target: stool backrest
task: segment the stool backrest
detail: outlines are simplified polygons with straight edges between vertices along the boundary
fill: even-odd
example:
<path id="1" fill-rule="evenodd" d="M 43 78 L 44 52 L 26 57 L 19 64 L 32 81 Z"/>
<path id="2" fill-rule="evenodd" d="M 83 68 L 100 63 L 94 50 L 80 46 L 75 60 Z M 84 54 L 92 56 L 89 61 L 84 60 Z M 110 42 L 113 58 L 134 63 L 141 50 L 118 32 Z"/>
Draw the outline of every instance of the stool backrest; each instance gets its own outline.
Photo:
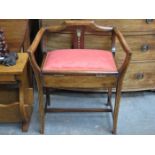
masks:
<path id="1" fill-rule="evenodd" d="M 42 40 L 42 51 L 45 52 L 52 50 L 59 49 L 65 49 L 71 48 L 82 49 L 86 48 L 91 49 L 100 49 L 111 50 L 111 36 L 113 29 L 113 27 L 106 27 L 97 25 L 93 20 L 67 20 L 62 23 L 63 24 L 49 26 L 45 27 L 47 31 L 46 36 L 45 34 Z M 97 42 L 96 40 L 97 37 Z"/>

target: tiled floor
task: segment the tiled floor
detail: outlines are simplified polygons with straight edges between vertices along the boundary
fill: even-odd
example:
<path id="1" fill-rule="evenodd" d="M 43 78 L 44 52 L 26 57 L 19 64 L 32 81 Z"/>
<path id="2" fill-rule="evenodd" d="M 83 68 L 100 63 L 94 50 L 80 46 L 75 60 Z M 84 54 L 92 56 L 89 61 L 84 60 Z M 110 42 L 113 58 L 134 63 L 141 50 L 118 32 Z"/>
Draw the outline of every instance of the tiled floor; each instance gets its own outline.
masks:
<path id="1" fill-rule="evenodd" d="M 137 93 L 123 93 L 121 103 L 118 124 L 118 134 L 155 134 L 155 92 L 139 92 Z M 62 134 L 86 135 L 90 134 L 91 135 L 104 135 L 111 134 L 112 124 L 112 118 L 110 113 L 55 113 L 51 114 L 46 114 L 45 134 L 63 135 Z M 70 106 L 75 107 L 101 107 L 105 104 L 107 99 L 106 94 L 100 93 L 75 93 L 59 92 L 51 96 L 51 105 L 57 107 L 65 106 L 66 107 Z M 31 122 L 28 133 L 22 133 L 20 128 L 20 124 L 6 124 L 0 123 L 0 134 L 39 134 L 39 126 L 37 98 L 36 98 L 34 110 L 32 117 Z"/>

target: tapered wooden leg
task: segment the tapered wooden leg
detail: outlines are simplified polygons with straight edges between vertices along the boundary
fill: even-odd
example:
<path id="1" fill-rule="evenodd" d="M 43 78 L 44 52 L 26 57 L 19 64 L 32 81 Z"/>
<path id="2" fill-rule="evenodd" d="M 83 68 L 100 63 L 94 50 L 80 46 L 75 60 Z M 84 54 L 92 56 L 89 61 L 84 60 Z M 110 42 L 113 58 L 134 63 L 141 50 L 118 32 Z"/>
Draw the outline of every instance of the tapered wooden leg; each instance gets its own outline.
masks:
<path id="1" fill-rule="evenodd" d="M 41 74 L 40 69 L 39 67 L 36 68 L 37 65 L 34 65 L 35 62 L 36 64 L 35 57 L 31 52 L 28 52 L 29 56 L 29 57 L 31 64 L 32 67 L 34 72 L 37 85 L 38 91 L 39 108 L 39 112 L 40 126 L 40 133 L 43 134 L 44 132 L 45 116 L 44 107 L 43 92 L 43 83 L 42 76 L 39 74 Z"/>
<path id="2" fill-rule="evenodd" d="M 27 132 L 30 124 L 32 112 L 33 112 L 33 105 L 31 108 L 30 106 L 28 110 L 27 108 L 28 118 L 28 120 L 26 121 L 22 121 L 22 130 L 23 132 Z"/>
<path id="3" fill-rule="evenodd" d="M 117 130 L 117 126 L 118 116 L 120 104 L 121 92 L 121 84 L 119 87 L 119 83 L 116 89 L 115 103 L 114 111 L 113 120 L 113 128 L 112 133 L 115 134 L 116 134 Z"/>
<path id="4" fill-rule="evenodd" d="M 45 120 L 44 116 L 45 118 L 44 113 L 44 109 L 40 108 L 39 115 L 40 113 L 40 133 L 43 134 L 44 134 L 44 129 L 45 124 Z"/>
<path id="5" fill-rule="evenodd" d="M 45 122 L 44 116 L 45 118 L 44 113 L 44 111 L 41 111 L 40 114 L 40 134 L 44 134 L 44 130 Z"/>
<path id="6" fill-rule="evenodd" d="M 44 101 L 43 90 L 42 81 L 39 75 L 38 74 L 34 75 L 36 76 L 36 80 L 38 89 L 38 93 L 39 107 L 39 112 L 40 126 L 40 134 L 44 134 L 45 119 L 44 105 Z"/>
<path id="7" fill-rule="evenodd" d="M 22 123 L 22 130 L 23 132 L 27 132 L 30 124 L 30 119 L 29 121 L 23 122 Z"/>
<path id="8" fill-rule="evenodd" d="M 39 107 L 39 113 L 40 127 L 40 133 L 43 134 L 44 134 L 44 129 L 45 119 L 44 104 L 43 91 L 42 82 L 39 76 L 37 74 L 36 76 L 36 80 L 38 89 L 38 93 Z"/>
<path id="9" fill-rule="evenodd" d="M 43 93 L 41 89 L 38 94 L 39 96 L 39 111 L 40 125 L 40 133 L 43 134 L 44 134 L 44 130 L 45 118 L 44 106 L 43 99 Z"/>

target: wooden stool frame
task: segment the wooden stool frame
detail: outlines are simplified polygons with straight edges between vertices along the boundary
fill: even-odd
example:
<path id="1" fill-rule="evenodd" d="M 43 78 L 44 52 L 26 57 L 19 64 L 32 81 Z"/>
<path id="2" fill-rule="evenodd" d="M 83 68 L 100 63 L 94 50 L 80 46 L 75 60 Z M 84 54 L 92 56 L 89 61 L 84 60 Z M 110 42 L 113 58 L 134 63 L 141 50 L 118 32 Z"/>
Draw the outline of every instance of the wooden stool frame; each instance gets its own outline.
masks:
<path id="1" fill-rule="evenodd" d="M 30 62 L 34 72 L 37 84 L 38 90 L 39 109 L 40 125 L 40 133 L 43 134 L 44 132 L 45 116 L 45 112 L 111 112 L 113 119 L 113 125 L 112 134 L 116 134 L 117 125 L 119 109 L 120 104 L 121 92 L 122 85 L 123 79 L 131 58 L 131 51 L 122 34 L 116 27 L 106 27 L 98 25 L 92 20 L 66 20 L 63 24 L 55 26 L 43 27 L 40 29 L 31 45 L 28 50 Z M 84 49 L 84 33 L 87 31 L 103 34 L 107 33 L 111 35 L 112 41 L 112 52 L 115 53 L 115 47 L 116 37 L 118 38 L 119 42 L 123 49 L 126 55 L 121 67 L 118 68 L 118 73 L 111 73 L 85 72 L 77 72 L 69 73 L 63 72 L 65 73 L 54 72 L 47 74 L 43 73 L 42 70 L 37 63 L 35 57 L 35 53 L 38 46 L 43 36 L 49 33 L 53 33 L 62 32 L 66 30 L 71 31 L 73 35 L 72 39 L 73 48 L 77 49 Z M 68 109 L 46 108 L 50 103 L 50 89 L 83 89 L 83 87 L 78 80 L 77 76 L 83 76 L 82 80 L 93 81 L 93 79 L 95 84 L 90 83 L 85 86 L 84 89 L 88 87 L 88 89 L 107 88 L 108 90 L 108 100 L 107 104 L 112 108 L 100 109 L 87 109 L 89 108 L 81 109 Z M 64 80 L 72 80 L 77 78 L 77 82 L 76 80 L 67 86 L 62 84 L 63 85 L 58 85 L 59 79 Z M 113 110 L 111 102 L 112 88 L 116 88 L 116 90 L 114 110 Z M 45 88 L 46 99 L 46 103 L 44 107 L 44 101 L 43 97 L 44 93 Z M 101 77 L 100 82 L 95 83 L 96 79 Z M 78 84 L 77 86 L 76 81 Z"/>

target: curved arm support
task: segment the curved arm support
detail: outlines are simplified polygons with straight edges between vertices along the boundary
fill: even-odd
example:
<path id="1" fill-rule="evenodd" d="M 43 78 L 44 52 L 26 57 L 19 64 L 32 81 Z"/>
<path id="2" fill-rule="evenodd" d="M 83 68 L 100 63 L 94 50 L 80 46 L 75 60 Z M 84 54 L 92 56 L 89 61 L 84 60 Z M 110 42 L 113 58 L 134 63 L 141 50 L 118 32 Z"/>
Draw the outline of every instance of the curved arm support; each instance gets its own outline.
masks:
<path id="1" fill-rule="evenodd" d="M 126 54 L 125 58 L 123 62 L 123 63 L 119 69 L 118 68 L 119 73 L 121 73 L 125 72 L 127 68 L 131 58 L 132 53 L 131 55 L 131 51 L 125 39 L 122 34 L 118 29 L 114 27 L 114 29 L 113 30 L 121 45 L 123 49 L 123 50 Z"/>

